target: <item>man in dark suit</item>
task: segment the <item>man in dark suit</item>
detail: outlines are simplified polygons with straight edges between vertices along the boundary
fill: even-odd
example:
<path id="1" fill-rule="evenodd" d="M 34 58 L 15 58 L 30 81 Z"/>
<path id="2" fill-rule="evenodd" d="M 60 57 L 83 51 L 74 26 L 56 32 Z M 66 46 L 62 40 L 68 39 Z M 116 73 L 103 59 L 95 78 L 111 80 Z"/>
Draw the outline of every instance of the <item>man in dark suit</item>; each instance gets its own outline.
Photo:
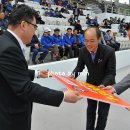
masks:
<path id="1" fill-rule="evenodd" d="M 19 5 L 16 10 L 15 10 L 11 13 L 9 17 L 9 21 L 8 30 L 1 35 L 0 38 L 0 73 L 0 130 L 31 130 L 31 123 L 32 103 L 34 102 L 58 107 L 60 105 L 62 101 L 71 102 L 73 103 L 77 101 L 81 98 L 76 92 L 65 91 L 65 92 L 53 90 L 32 82 L 33 78 L 35 77 L 39 77 L 43 78 L 47 77 L 47 71 L 39 71 L 29 70 L 24 56 L 24 46 L 30 42 L 35 32 L 36 26 L 37 28 L 36 21 L 36 11 L 29 7 L 25 5 Z"/>
<path id="2" fill-rule="evenodd" d="M 99 29 L 97 28 L 92 27 L 92 28 L 87 29 L 84 34 L 85 38 L 85 45 L 86 47 L 81 48 L 79 53 L 78 62 L 76 67 L 73 71 L 71 76 L 69 77 L 73 78 L 77 78 L 78 74 L 83 71 L 84 67 L 86 66 L 88 70 L 87 78 L 86 82 L 102 87 L 111 84 L 111 85 L 115 83 L 116 67 L 115 53 L 113 49 L 110 47 L 105 45 L 99 44 L 101 40 L 101 33 Z M 86 130 L 104 130 L 106 125 L 108 113 L 109 113 L 110 104 L 105 103 L 96 101 L 94 100 L 88 99 L 87 118 L 87 123 Z M 96 114 L 96 111 L 98 105 L 98 117 L 96 127 L 95 129 Z"/>

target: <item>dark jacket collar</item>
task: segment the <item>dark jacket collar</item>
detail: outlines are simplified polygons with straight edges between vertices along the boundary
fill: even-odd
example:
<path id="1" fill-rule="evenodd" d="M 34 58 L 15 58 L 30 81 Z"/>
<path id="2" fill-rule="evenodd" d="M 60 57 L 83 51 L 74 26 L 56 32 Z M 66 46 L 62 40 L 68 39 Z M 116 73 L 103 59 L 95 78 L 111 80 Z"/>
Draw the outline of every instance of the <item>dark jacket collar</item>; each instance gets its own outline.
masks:
<path id="1" fill-rule="evenodd" d="M 5 31 L 4 34 L 5 35 L 11 39 L 20 49 L 22 52 L 20 45 L 18 41 L 9 31 Z"/>

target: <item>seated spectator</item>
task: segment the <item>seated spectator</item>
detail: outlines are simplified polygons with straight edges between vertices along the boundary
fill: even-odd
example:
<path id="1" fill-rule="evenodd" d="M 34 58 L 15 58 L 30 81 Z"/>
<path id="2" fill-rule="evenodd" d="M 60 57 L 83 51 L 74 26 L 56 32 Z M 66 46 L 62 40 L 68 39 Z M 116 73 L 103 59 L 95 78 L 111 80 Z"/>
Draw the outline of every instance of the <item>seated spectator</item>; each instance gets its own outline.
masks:
<path id="1" fill-rule="evenodd" d="M 81 35 L 81 34 L 83 30 L 82 29 L 80 34 L 78 34 L 78 30 L 74 29 L 73 32 L 73 34 L 76 38 L 76 42 L 75 46 L 78 46 L 76 47 L 81 48 L 82 47 L 84 43 L 83 44 L 83 39 L 80 38 L 82 38 Z"/>
<path id="2" fill-rule="evenodd" d="M 58 6 L 55 11 L 55 17 L 60 18 L 67 18 L 65 17 L 64 17 L 58 9 Z"/>
<path id="3" fill-rule="evenodd" d="M 114 20 L 113 23 L 113 24 L 117 24 L 118 23 L 117 18 L 116 16 L 113 20 Z"/>
<path id="4" fill-rule="evenodd" d="M 84 30 L 82 30 L 79 35 L 79 42 L 81 46 L 81 47 L 85 46 L 84 41 Z"/>
<path id="5" fill-rule="evenodd" d="M 83 37 L 82 36 L 78 34 L 78 30 L 74 29 L 73 32 L 73 34 L 76 38 L 76 43 L 72 45 L 75 47 L 77 47 L 77 52 L 76 50 L 77 54 L 76 53 L 74 57 L 78 57 L 79 53 L 79 49 L 81 48 L 83 43 L 80 43 L 83 41 L 80 41 L 84 39 L 82 39 Z"/>
<path id="6" fill-rule="evenodd" d="M 45 11 L 44 15 L 46 16 L 50 16 L 50 14 L 48 10 L 49 9 L 45 9 Z"/>
<path id="7" fill-rule="evenodd" d="M 69 10 L 73 10 L 74 7 L 70 4 L 68 3 L 66 6 L 67 9 Z"/>
<path id="8" fill-rule="evenodd" d="M 121 23 L 121 19 L 119 18 L 118 17 L 117 23 L 120 24 Z"/>
<path id="9" fill-rule="evenodd" d="M 115 2 L 112 3 L 112 8 L 113 12 L 112 13 L 116 14 L 117 12 L 117 8 L 115 4 Z"/>
<path id="10" fill-rule="evenodd" d="M 100 26 L 100 27 L 107 28 L 111 29 L 111 25 L 108 19 L 104 19 Z"/>
<path id="11" fill-rule="evenodd" d="M 87 14 L 86 21 L 87 27 L 90 27 L 91 23 L 91 18 L 90 20 L 89 14 Z"/>
<path id="12" fill-rule="evenodd" d="M 112 34 L 111 30 L 107 30 L 105 35 L 104 38 L 104 39 L 106 43 L 106 45 L 108 45 L 115 49 L 115 51 L 118 51 L 120 47 L 120 44 L 116 42 L 113 38 L 113 32 Z"/>
<path id="13" fill-rule="evenodd" d="M 120 42 L 119 44 L 116 40 L 117 32 L 113 32 L 112 40 L 115 44 L 116 42 L 117 48 L 116 50 L 118 51 L 120 48 Z"/>
<path id="14" fill-rule="evenodd" d="M 104 31 L 101 31 L 101 42 L 99 43 L 106 45 L 106 42 L 104 38 L 106 34 Z"/>
<path id="15" fill-rule="evenodd" d="M 103 0 L 100 6 L 102 11 L 103 14 L 105 11 L 105 2 Z"/>
<path id="16" fill-rule="evenodd" d="M 47 27 L 44 29 L 44 33 L 42 37 L 41 38 L 41 43 L 43 46 L 43 48 L 45 48 L 49 50 L 49 52 L 50 50 L 52 55 L 51 59 L 53 60 L 53 53 L 54 55 L 54 56 L 56 59 L 59 53 L 58 45 L 57 45 L 53 43 L 53 39 L 51 35 L 50 36 L 51 29 Z"/>
<path id="17" fill-rule="evenodd" d="M 5 17 L 5 13 L 0 13 L 0 29 L 2 30 L 6 30 L 7 28 L 8 21 L 7 20 Z"/>
<path id="18" fill-rule="evenodd" d="M 45 23 L 42 19 L 40 15 L 40 11 L 37 11 L 38 15 L 36 20 L 37 24 L 45 24 Z"/>
<path id="19" fill-rule="evenodd" d="M 53 40 L 53 44 L 59 45 L 58 46 L 59 52 L 59 56 L 61 57 L 57 57 L 57 61 L 59 59 L 64 59 L 64 49 L 65 51 L 64 43 L 62 37 L 63 36 L 60 36 L 59 32 L 60 34 L 60 29 L 56 28 L 54 31 L 54 34 L 52 36 Z"/>
<path id="20" fill-rule="evenodd" d="M 76 5 L 75 8 L 73 10 L 74 19 L 75 21 L 78 20 L 79 14 L 80 16 L 80 11 L 78 7 Z"/>
<path id="21" fill-rule="evenodd" d="M 2 4 L 0 4 L 0 12 L 4 12 L 4 9 Z"/>
<path id="22" fill-rule="evenodd" d="M 13 10 L 13 6 L 11 5 L 11 1 L 7 2 L 5 6 L 6 6 L 5 12 L 7 13 L 5 14 L 11 13 Z"/>
<path id="23" fill-rule="evenodd" d="M 42 52 L 40 55 L 39 59 L 38 57 L 38 62 L 41 63 L 43 63 L 46 56 L 47 56 L 48 52 L 49 51 L 45 48 L 43 48 L 38 39 L 36 35 L 34 35 L 32 39 L 30 44 L 29 44 L 31 47 L 31 52 L 33 52 L 32 61 L 33 64 L 37 64 L 36 59 L 36 55 L 37 57 L 38 52 Z"/>
<path id="24" fill-rule="evenodd" d="M 55 17 L 55 13 L 54 13 L 53 9 L 50 9 L 49 16 L 51 17 Z"/>
<path id="25" fill-rule="evenodd" d="M 99 25 L 97 20 L 97 16 L 95 16 L 95 18 L 91 20 L 91 26 L 98 27 Z"/>
<path id="26" fill-rule="evenodd" d="M 107 12 L 110 13 L 112 12 L 112 7 L 113 6 L 109 5 L 107 7 Z"/>
<path id="27" fill-rule="evenodd" d="M 62 7 L 60 11 L 62 13 L 69 14 L 69 11 L 64 7 Z"/>
<path id="28" fill-rule="evenodd" d="M 118 28 L 119 28 L 119 32 L 122 36 L 123 34 L 123 37 L 126 37 L 127 35 L 127 33 L 123 23 L 121 23 Z"/>
<path id="29" fill-rule="evenodd" d="M 125 23 L 125 19 L 123 18 L 121 21 L 121 23 Z"/>
<path id="30" fill-rule="evenodd" d="M 69 24 L 70 22 L 70 26 L 74 26 L 75 25 L 75 21 L 73 17 L 73 15 L 72 14 L 68 20 Z"/>
<path id="31" fill-rule="evenodd" d="M 81 16 L 85 16 L 82 9 L 80 9 L 80 14 Z"/>
<path id="32" fill-rule="evenodd" d="M 75 25 L 75 29 L 79 31 L 77 32 L 80 33 L 82 29 L 82 27 L 80 23 L 80 20 L 78 20 Z"/>
<path id="33" fill-rule="evenodd" d="M 115 21 L 115 19 L 111 17 L 110 18 L 110 24 L 113 24 Z"/>
<path id="34" fill-rule="evenodd" d="M 72 50 L 74 50 L 74 57 L 77 57 L 77 52 L 78 48 L 75 46 L 73 45 L 76 44 L 76 38 L 72 33 L 72 29 L 71 28 L 67 28 L 67 32 L 65 35 L 64 33 L 63 40 L 65 48 L 65 54 L 63 54 L 67 57 L 68 57 L 68 53 L 69 53 L 69 57 L 72 58 L 73 58 L 73 54 Z"/>

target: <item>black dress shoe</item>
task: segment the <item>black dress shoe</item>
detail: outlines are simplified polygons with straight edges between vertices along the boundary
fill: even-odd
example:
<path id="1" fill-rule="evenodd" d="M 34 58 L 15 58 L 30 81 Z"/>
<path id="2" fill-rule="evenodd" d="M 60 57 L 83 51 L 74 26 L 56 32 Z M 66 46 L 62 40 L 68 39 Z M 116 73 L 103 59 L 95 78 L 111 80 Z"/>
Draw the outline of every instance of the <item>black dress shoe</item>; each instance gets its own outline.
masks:
<path id="1" fill-rule="evenodd" d="M 44 62 L 43 61 L 38 59 L 38 63 L 40 64 Z"/>

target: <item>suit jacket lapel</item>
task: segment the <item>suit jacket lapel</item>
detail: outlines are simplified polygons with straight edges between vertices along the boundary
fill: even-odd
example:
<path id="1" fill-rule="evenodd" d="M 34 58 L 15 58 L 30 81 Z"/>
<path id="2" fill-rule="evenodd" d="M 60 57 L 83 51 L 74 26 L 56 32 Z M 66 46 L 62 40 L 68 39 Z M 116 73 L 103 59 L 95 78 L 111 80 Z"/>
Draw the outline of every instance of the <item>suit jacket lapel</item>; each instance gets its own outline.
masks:
<path id="1" fill-rule="evenodd" d="M 99 61 L 102 60 L 103 52 L 102 54 L 103 49 L 102 51 L 102 47 L 99 43 L 98 47 L 94 61 L 95 64 L 98 64 Z"/>
<path id="2" fill-rule="evenodd" d="M 85 52 L 86 50 L 85 55 L 85 59 L 87 60 L 84 60 L 89 62 L 89 63 L 93 64 L 93 63 L 90 52 L 88 51 L 86 47 L 85 48 Z"/>

